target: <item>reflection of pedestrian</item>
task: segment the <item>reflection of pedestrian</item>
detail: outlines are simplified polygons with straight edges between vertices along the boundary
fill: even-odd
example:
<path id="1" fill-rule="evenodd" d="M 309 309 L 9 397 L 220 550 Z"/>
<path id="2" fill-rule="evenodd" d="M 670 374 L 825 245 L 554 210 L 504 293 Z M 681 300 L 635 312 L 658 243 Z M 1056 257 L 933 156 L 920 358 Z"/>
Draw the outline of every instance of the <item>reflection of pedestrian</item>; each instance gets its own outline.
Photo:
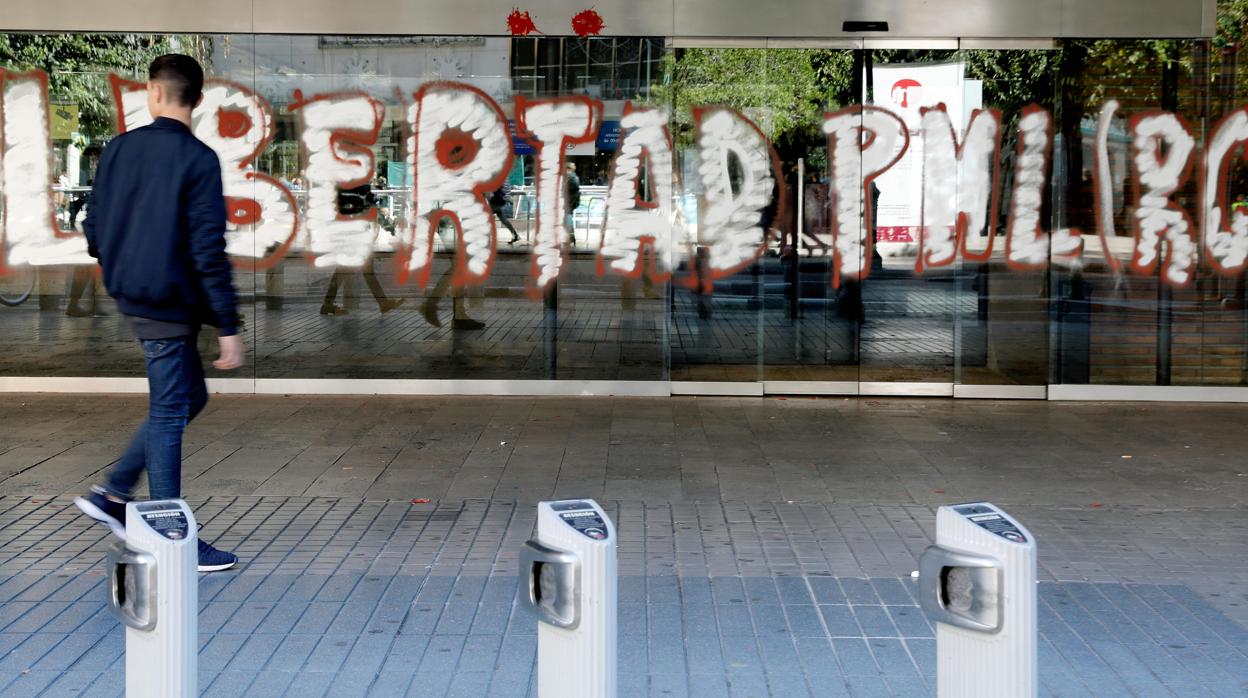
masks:
<path id="1" fill-rule="evenodd" d="M 57 180 L 57 188 L 54 193 L 54 204 L 58 213 L 66 209 L 66 202 L 68 201 L 70 194 L 67 190 L 72 186 L 67 173 L 61 173 Z"/>
<path id="2" fill-rule="evenodd" d="M 95 276 L 94 269 L 86 265 L 73 267 L 66 311 L 66 315 L 70 317 L 90 317 L 107 315 L 96 307 L 95 296 Z M 89 287 L 91 291 L 91 310 L 85 309 L 78 305 Z"/>
<path id="3" fill-rule="evenodd" d="M 363 184 L 351 189 L 339 190 L 337 205 L 340 213 L 345 216 L 357 216 L 364 213 L 376 203 L 369 184 Z M 365 281 L 378 305 L 380 312 L 385 313 L 402 305 L 405 299 L 391 299 L 387 298 L 374 271 L 374 261 L 371 255 L 361 271 Z M 345 276 L 355 273 L 357 270 L 338 267 L 332 276 L 320 310 L 321 315 L 343 315 L 349 312 L 346 308 L 335 305 L 334 301 Z"/>
<path id="4" fill-rule="evenodd" d="M 87 317 L 104 314 L 96 307 L 95 296 L 95 277 L 94 270 L 82 266 L 73 268 L 66 312 L 69 317 Z M 84 151 L 80 168 L 79 185 L 89 187 L 93 184 L 93 173 L 98 165 L 99 155 L 99 148 L 93 145 Z M 78 218 L 84 210 L 89 210 L 91 202 L 91 192 L 89 188 L 86 192 L 75 192 L 68 208 L 69 214 L 69 228 L 76 231 Z M 91 310 L 85 310 L 79 307 L 79 302 L 88 288 L 91 288 Z"/>
<path id="5" fill-rule="evenodd" d="M 220 356 L 212 364 L 223 371 L 243 366 L 245 351 L 241 337 L 230 262 L 225 250 L 226 213 L 218 155 L 191 134 L 191 112 L 202 100 L 203 71 L 194 59 L 180 54 L 157 57 L 148 69 L 147 100 L 153 123 L 117 136 L 102 156 L 84 229 L 90 254 L 100 260 L 106 287 L 130 322 L 144 350 L 150 392 L 148 417 L 102 485 L 93 486 L 89 495 L 74 500 L 77 507 L 124 539 L 126 504 L 142 472 L 146 471 L 152 499 L 179 499 L 183 432 L 187 423 L 199 414 L 209 399 L 197 343 L 201 321 L 218 326 Z M 198 571 L 226 570 L 237 563 L 237 557 L 198 540 Z"/>
<path id="6" fill-rule="evenodd" d="M 566 163 L 565 202 L 565 221 L 569 236 L 570 246 L 575 247 L 575 241 L 574 211 L 580 205 L 580 181 L 576 174 L 576 165 L 570 161 Z"/>
<path id="7" fill-rule="evenodd" d="M 99 147 L 95 145 L 90 145 L 84 151 L 80 162 L 78 187 L 87 187 L 87 191 L 76 192 L 69 206 L 69 225 L 71 230 L 76 229 L 77 219 L 81 212 L 90 205 L 91 192 L 90 188 L 93 183 L 93 174 L 99 163 L 100 151 Z"/>
<path id="8" fill-rule="evenodd" d="M 360 271 L 381 312 L 386 313 L 399 307 L 406 301 L 402 298 L 390 299 L 386 295 L 377 277 L 374 267 L 374 261 L 371 256 L 364 267 Z M 349 312 L 346 308 L 334 304 L 334 300 L 345 277 L 356 272 L 358 270 L 338 268 L 332 276 L 320 310 L 321 315 L 344 315 Z"/>
<path id="9" fill-rule="evenodd" d="M 69 207 L 69 225 L 71 230 L 76 229 L 76 225 L 77 219 L 83 209 L 89 206 L 90 192 L 76 194 Z"/>
<path id="10" fill-rule="evenodd" d="M 458 249 L 454 239 L 454 228 L 445 217 L 439 220 L 438 233 L 440 237 L 445 234 L 444 241 L 450 238 L 448 248 L 453 251 L 449 267 L 440 277 L 433 290 L 428 293 L 422 309 L 425 318 L 432 326 L 441 327 L 437 305 L 440 299 L 450 293 L 452 300 L 452 328 L 458 330 L 477 330 L 485 328 L 485 324 L 466 315 L 463 295 L 459 290 L 452 287 L 455 265 L 455 255 Z"/>
<path id="11" fill-rule="evenodd" d="M 490 194 L 489 204 L 493 213 L 511 233 L 512 237 L 508 244 L 515 244 L 520 237 L 510 219 L 513 214 L 513 204 L 510 197 L 511 187 L 509 183 L 504 182 L 501 187 Z"/>

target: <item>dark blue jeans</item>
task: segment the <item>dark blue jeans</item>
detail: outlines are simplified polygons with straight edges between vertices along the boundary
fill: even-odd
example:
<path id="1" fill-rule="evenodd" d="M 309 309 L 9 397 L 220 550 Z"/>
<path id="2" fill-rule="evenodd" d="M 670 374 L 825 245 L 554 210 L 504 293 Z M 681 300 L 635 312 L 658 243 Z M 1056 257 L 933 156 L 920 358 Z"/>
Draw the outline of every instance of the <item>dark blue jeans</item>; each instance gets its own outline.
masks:
<path id="1" fill-rule="evenodd" d="M 130 496 L 143 470 L 147 470 L 151 499 L 180 498 L 181 455 L 183 432 L 188 422 L 201 412 L 208 399 L 202 363 L 197 347 L 197 334 L 192 336 L 153 340 L 140 340 L 145 354 L 149 387 L 149 415 L 110 474 L 106 487 L 112 494 L 124 497 Z"/>

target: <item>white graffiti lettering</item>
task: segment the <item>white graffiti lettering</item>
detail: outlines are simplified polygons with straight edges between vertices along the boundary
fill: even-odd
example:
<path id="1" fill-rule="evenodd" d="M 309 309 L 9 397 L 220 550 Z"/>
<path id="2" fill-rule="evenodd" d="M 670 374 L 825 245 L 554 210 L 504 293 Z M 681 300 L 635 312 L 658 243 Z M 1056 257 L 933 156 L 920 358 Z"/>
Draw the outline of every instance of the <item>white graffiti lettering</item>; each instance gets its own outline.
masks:
<path id="1" fill-rule="evenodd" d="M 645 271 L 642 266 L 642 252 L 647 245 L 652 249 L 651 269 L 647 272 L 655 280 L 665 277 L 671 270 L 671 231 L 673 219 L 673 147 L 667 125 L 667 115 L 657 109 L 635 107 L 631 104 L 626 106 L 620 125 L 623 136 L 613 166 L 611 181 L 608 188 L 600 260 L 617 273 L 629 276 L 639 276 Z M 648 191 L 641 192 L 643 153 L 645 162 L 645 181 Z"/>
<path id="2" fill-rule="evenodd" d="M 1077 250 L 1080 244 L 1077 231 L 1055 231 L 1052 241 L 1041 225 L 1041 209 L 1048 177 L 1049 160 L 1052 146 L 1052 121 L 1049 112 L 1033 106 L 1024 110 L 1019 124 L 1017 161 L 1011 207 L 1006 238 L 1006 260 L 1012 267 L 1023 269 L 1038 269 L 1045 265 L 1051 254 L 1070 256 L 1072 247 Z"/>
<path id="3" fill-rule="evenodd" d="M 778 159 L 764 135 L 754 123 L 735 111 L 724 108 L 710 108 L 699 112 L 697 117 L 700 166 L 698 172 L 707 205 L 700 222 L 700 241 L 709 248 L 709 271 L 712 278 L 729 276 L 754 260 L 764 251 L 768 232 L 763 223 L 763 212 L 772 201 L 776 179 L 772 171 L 778 169 Z M 737 164 L 739 181 L 734 193 L 730 156 Z"/>
<path id="4" fill-rule="evenodd" d="M 192 130 L 196 137 L 213 149 L 220 159 L 227 207 L 226 250 L 235 259 L 257 260 L 253 266 L 262 267 L 278 263 L 286 252 L 293 247 L 298 226 L 298 217 L 293 196 L 283 184 L 268 175 L 256 172 L 252 163 L 273 136 L 272 109 L 266 102 L 245 87 L 217 79 L 208 79 L 206 83 L 201 104 L 192 115 Z M 146 84 L 112 77 L 113 89 L 118 112 L 119 132 L 131 131 L 149 124 L 153 121 L 146 102 Z"/>
<path id="5" fill-rule="evenodd" d="M 385 109 L 379 101 L 363 95 L 331 95 L 311 99 L 298 105 L 303 125 L 302 139 L 306 158 L 305 176 L 309 185 L 305 215 L 309 251 L 315 256 L 315 266 L 361 267 L 369 260 L 376 234 L 374 223 L 377 210 L 371 209 L 362 215 L 343 216 L 338 207 L 338 189 L 356 187 L 372 180 L 375 165 L 373 153 L 369 147 L 378 137 Z"/>
<path id="6" fill-rule="evenodd" d="M 1098 118 L 1094 167 L 1095 201 L 1098 234 L 1102 245 L 1103 255 L 1106 265 L 1113 271 L 1117 271 L 1119 267 L 1118 260 L 1111 254 L 1109 240 L 1116 234 L 1114 220 L 1114 205 L 1112 175 L 1109 156 L 1109 136 L 1115 114 L 1119 106 L 1117 100 L 1110 99 L 1103 106 Z"/>
<path id="7" fill-rule="evenodd" d="M 1226 171 L 1229 167 L 1228 157 L 1232 150 L 1248 142 L 1248 108 L 1241 108 L 1228 115 L 1215 129 L 1204 156 L 1201 216 L 1205 248 L 1212 263 L 1224 274 L 1240 273 L 1244 269 L 1248 251 L 1248 213 L 1243 210 L 1232 210 L 1228 228 L 1226 224 Z"/>
<path id="8" fill-rule="evenodd" d="M 412 133 L 409 143 L 409 156 L 414 177 L 415 208 L 411 227 L 412 245 L 406 268 L 408 272 L 419 272 L 422 285 L 427 280 L 432 259 L 434 237 L 443 219 L 449 219 L 456 234 L 456 279 L 458 283 L 481 283 L 487 277 L 494 261 L 495 221 L 486 198 L 490 191 L 503 183 L 511 162 L 511 143 L 505 117 L 489 97 L 474 87 L 450 83 L 436 83 L 422 88 L 410 110 Z"/>
<path id="9" fill-rule="evenodd" d="M 2 157 L 3 168 L 4 238 L 7 243 L 7 263 L 11 265 L 76 265 L 94 263 L 87 253 L 86 237 L 74 232 L 61 230 L 55 219 L 51 188 L 52 174 L 49 143 L 47 81 L 43 73 L 5 73 L 3 77 L 3 126 L 4 144 Z"/>
<path id="10" fill-rule="evenodd" d="M 1136 242 L 1132 265 L 1138 273 L 1152 273 L 1156 268 L 1161 241 L 1164 236 L 1168 248 L 1163 272 L 1165 281 L 1173 285 L 1181 285 L 1190 281 L 1195 267 L 1197 250 L 1188 215 L 1171 200 L 1172 194 L 1180 188 L 1187 176 L 1196 143 L 1190 132 L 1174 114 L 1156 113 L 1139 116 L 1132 120 L 1133 160 L 1140 185 L 1140 194 L 1135 213 Z"/>
<path id="11" fill-rule="evenodd" d="M 874 235 L 867 234 L 875 225 L 869 206 L 864 212 L 864 203 L 870 195 L 870 184 L 873 179 L 893 166 L 909 147 L 909 133 L 903 120 L 891 111 L 875 106 L 848 108 L 825 117 L 822 129 L 829 139 L 830 176 L 834 206 L 832 221 L 835 259 L 832 284 L 839 285 L 841 278 L 864 279 L 870 267 Z"/>
<path id="12" fill-rule="evenodd" d="M 255 172 L 252 161 L 266 146 L 273 133 L 271 110 L 261 98 L 241 86 L 218 82 L 205 87 L 202 104 L 196 111 L 193 123 L 193 133 L 217 153 L 221 161 L 224 194 L 227 202 L 227 252 L 235 257 L 268 259 L 269 263 L 277 262 L 293 243 L 297 228 L 297 215 L 293 197 L 283 185 L 267 175 Z"/>
<path id="13" fill-rule="evenodd" d="M 536 215 L 536 232 L 532 250 L 536 290 L 544 289 L 559 276 L 564 261 L 563 246 L 569 235 L 563 213 L 566 208 L 565 150 L 573 144 L 594 140 L 601 122 L 602 105 L 587 99 L 573 97 L 528 103 L 522 97 L 517 100 L 517 128 L 534 145 L 537 175 L 535 185 L 538 204 Z"/>
<path id="14" fill-rule="evenodd" d="M 999 152 L 1001 115 L 994 111 L 979 111 L 972 116 L 961 145 L 957 140 L 951 120 L 943 105 L 922 111 L 921 124 L 924 142 L 923 173 L 922 236 L 916 270 L 953 264 L 960 243 L 965 256 L 981 260 L 990 255 L 993 237 L 987 226 L 995 217 L 995 170 Z M 981 251 L 969 254 L 968 242 L 971 237 L 984 241 Z"/>
<path id="15" fill-rule="evenodd" d="M 694 107 L 699 197 L 682 196 L 677 215 L 675 156 L 667 113 L 628 104 L 621 119 L 621 139 L 610 171 L 597 260 L 598 272 L 666 279 L 677 267 L 676 253 L 706 255 L 679 282 L 710 292 L 714 280 L 739 272 L 767 249 L 769 237 L 785 223 L 785 186 L 772 145 L 753 121 L 725 106 Z M 279 263 L 292 250 L 307 249 L 318 267 L 364 265 L 375 248 L 377 212 L 346 215 L 338 208 L 339 192 L 371 181 L 385 109 L 381 100 L 356 92 L 306 98 L 296 89 L 289 111 L 300 115 L 308 191 L 302 238 L 295 198 L 281 181 L 257 171 L 255 160 L 275 133 L 273 107 L 246 87 L 210 77 L 192 123 L 194 134 L 221 157 L 228 216 L 227 250 L 239 266 L 260 268 Z M 1202 247 L 1212 269 L 1226 277 L 1248 268 L 1248 214 L 1241 191 L 1230 206 L 1231 167 L 1248 139 L 1248 106 L 1235 110 L 1213 128 L 1200 161 L 1200 241 L 1188 213 L 1175 201 L 1196 161 L 1197 138 L 1180 118 L 1168 112 L 1144 112 L 1130 120 L 1130 173 L 1111 172 L 1112 133 L 1119 104 L 1109 99 L 1099 111 L 1091 161 L 1096 228 L 1106 270 L 1116 274 L 1122 265 L 1110 243 L 1130 242 L 1115 231 L 1116 193 L 1134 182 L 1138 200 L 1128 208 L 1133 234 L 1130 270 L 1178 287 L 1193 281 Z M 402 279 L 414 272 L 427 284 L 437 234 L 452 231 L 444 247 L 453 251 L 455 285 L 484 283 L 496 258 L 495 221 L 486 196 L 504 182 L 512 162 L 511 140 L 503 110 L 484 93 L 468 84 L 438 82 L 426 84 L 407 107 L 406 173 L 412 182 L 410 195 L 393 197 L 404 210 L 398 265 Z M 992 110 L 974 112 L 960 135 L 942 105 L 920 114 L 922 189 L 916 272 L 949 265 L 958 258 L 985 262 L 995 256 L 1002 115 Z M 61 228 L 55 208 L 47 75 L 0 71 L 0 193 L 4 265 L 92 265 L 83 236 Z M 873 254 L 872 180 L 893 167 L 910 146 L 910 134 L 898 113 L 867 105 L 826 115 L 821 129 L 827 135 L 832 284 L 867 276 Z M 531 292 L 548 288 L 567 266 L 566 181 L 563 167 L 570 146 L 600 138 L 604 105 L 586 96 L 515 101 L 518 133 L 535 148 Z M 1083 265 L 1083 234 L 1073 227 L 1047 230 L 1042 219 L 1055 143 L 1052 114 L 1034 104 L 1022 112 L 1003 256 L 1010 268 Z M 119 132 L 150 124 L 144 83 L 109 76 Z M 697 227 L 676 226 L 696 205 Z"/>

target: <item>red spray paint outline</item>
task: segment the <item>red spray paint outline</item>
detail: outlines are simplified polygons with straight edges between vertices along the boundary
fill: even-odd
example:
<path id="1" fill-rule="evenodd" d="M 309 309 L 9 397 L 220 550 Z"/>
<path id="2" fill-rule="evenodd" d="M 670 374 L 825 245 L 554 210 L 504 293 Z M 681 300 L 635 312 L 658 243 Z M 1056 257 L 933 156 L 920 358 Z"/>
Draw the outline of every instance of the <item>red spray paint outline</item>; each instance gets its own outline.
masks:
<path id="1" fill-rule="evenodd" d="M 146 91 L 146 83 L 127 79 L 114 74 L 109 74 L 109 80 L 114 102 L 114 111 L 116 116 L 115 129 L 117 134 L 127 133 L 127 127 L 125 121 L 124 98 L 123 90 L 129 92 Z"/>
<path id="2" fill-rule="evenodd" d="M 1206 187 L 1210 185 L 1208 181 L 1209 154 L 1205 148 L 1201 148 L 1201 166 L 1198 172 L 1199 210 L 1202 247 L 1206 252 L 1204 256 L 1217 274 L 1232 277 L 1237 276 L 1243 272 L 1248 262 L 1244 262 L 1232 267 L 1223 266 L 1209 248 L 1209 242 L 1214 233 L 1222 233 L 1231 234 L 1230 225 L 1234 217 L 1234 211 L 1229 208 L 1227 180 L 1230 168 L 1234 161 L 1233 155 L 1237 145 L 1248 143 L 1248 139 L 1239 139 L 1233 143 L 1220 163 L 1214 184 L 1217 188 L 1215 195 L 1216 204 L 1223 212 L 1223 225 L 1216 231 L 1208 231 L 1208 222 L 1204 203 Z M 1219 133 L 1236 114 L 1243 114 L 1248 118 L 1248 106 L 1243 106 L 1228 113 L 1209 131 L 1206 146 L 1213 141 Z"/>
<path id="3" fill-rule="evenodd" d="M 1021 185 L 1019 174 L 1023 166 L 1023 156 L 1026 144 L 1022 129 L 1022 122 L 1028 116 L 1035 113 L 1043 113 L 1046 117 L 1046 141 L 1042 157 L 1043 161 L 1041 170 L 1043 179 L 1040 186 L 1042 199 L 1044 190 L 1048 188 L 1050 175 L 1049 171 L 1054 137 L 1054 120 L 1050 112 L 1042 107 L 1034 103 L 1021 110 L 1019 120 L 1019 135 L 1016 153 L 1016 162 L 1014 183 L 1011 193 L 1011 205 L 1006 227 L 1005 260 L 1007 267 L 1016 271 L 1033 271 L 1047 268 L 1050 262 L 1050 253 L 1043 261 L 1036 263 L 1015 262 L 1011 255 L 1014 235 L 1015 205 Z M 1043 237 L 1051 240 L 1051 233 L 1041 228 L 1038 222 L 1035 231 L 1037 239 Z M 1070 234 L 1080 236 L 1079 231 L 1072 229 Z"/>
<path id="4" fill-rule="evenodd" d="M 1160 115 L 1173 116 L 1188 135 L 1192 135 L 1191 127 L 1180 115 L 1158 110 L 1148 110 L 1132 115 L 1128 130 L 1131 135 L 1131 167 L 1135 206 L 1138 211 L 1143 195 L 1142 177 L 1138 167 L 1135 132 L 1143 119 Z M 1175 188 L 1167 190 L 1162 190 L 1158 193 L 1167 201 L 1166 210 L 1179 212 L 1187 225 L 1189 238 L 1196 244 L 1196 229 L 1187 211 L 1173 200 L 1173 195 L 1183 189 L 1190 177 L 1197 151 L 1195 146 L 1186 158 Z M 1164 259 L 1158 254 L 1151 265 L 1140 265 L 1139 248 L 1141 230 L 1139 216 L 1133 216 L 1131 227 L 1134 241 L 1130 266 L 1135 273 L 1144 276 L 1151 276 L 1157 273 L 1159 263 L 1162 269 L 1168 269 L 1173 255 L 1173 246 L 1166 244 L 1166 253 Z M 1197 275 L 1199 268 L 1199 252 L 1187 269 L 1189 280 L 1183 284 L 1171 281 L 1168 273 L 1161 273 L 1161 280 L 1174 288 L 1184 288 L 1190 285 Z M 1152 144 L 1160 162 L 1161 142 L 1154 138 Z M 1157 253 L 1165 242 L 1165 233 L 1158 236 Z"/>
<path id="5" fill-rule="evenodd" d="M 350 189 L 371 183 L 376 169 L 376 157 L 371 148 L 379 137 L 384 120 L 385 104 L 363 91 L 342 91 L 319 94 L 305 98 L 300 89 L 293 91 L 292 101 L 287 107 L 288 114 L 299 111 L 301 170 L 306 173 L 308 157 L 306 142 L 302 137 L 306 127 L 303 108 L 315 102 L 344 100 L 363 97 L 370 102 L 374 111 L 374 121 L 372 129 L 336 128 L 329 134 L 329 149 L 336 161 L 348 164 L 358 164 L 354 161 L 339 157 L 339 151 L 362 156 L 368 163 L 368 174 L 361 178 L 337 183 L 338 189 Z M 364 213 L 353 215 L 343 215 L 335 203 L 337 221 L 361 220 L 374 221 L 378 214 L 376 207 L 369 207 Z M 315 256 L 309 245 L 304 254 L 310 264 L 314 264 Z M 370 241 L 369 258 L 376 254 Z M 309 244 L 311 234 L 309 230 Z"/>
<path id="6" fill-rule="evenodd" d="M 663 283 L 673 276 L 671 272 L 659 272 L 657 268 L 657 244 L 655 235 L 642 235 L 637 242 L 637 257 L 633 269 L 621 272 L 613 267 L 609 270 L 616 276 L 628 279 L 639 279 L 644 274 L 653 283 Z M 602 251 L 605 244 L 607 226 L 611 215 L 610 194 L 615 182 L 616 164 L 622 153 L 627 134 L 621 133 L 616 153 L 611 159 L 608 186 L 600 235 L 599 247 L 596 258 L 596 276 L 601 277 L 607 276 L 608 265 Z M 632 101 L 627 101 L 623 109 L 622 118 L 634 113 L 659 111 L 651 107 L 636 107 Z M 634 206 L 652 210 L 660 207 L 659 203 L 643 201 L 634 182 Z M 665 125 L 662 130 L 664 139 L 676 163 L 675 149 L 669 126 Z M 640 173 L 640 159 L 644 157 L 648 166 L 652 163 L 649 147 L 643 147 L 638 156 Z M 673 193 L 681 188 L 677 173 L 672 172 Z M 649 180 L 651 198 L 658 199 L 653 176 Z"/>
<path id="7" fill-rule="evenodd" d="M 562 138 L 558 148 L 558 190 L 556 194 L 556 214 L 566 209 L 566 170 L 567 152 L 570 146 L 595 141 L 602 122 L 604 107 L 602 101 L 585 96 L 568 96 L 531 100 L 519 94 L 515 99 L 515 125 L 517 136 L 529 143 L 535 150 L 535 171 L 539 173 L 535 180 L 535 199 L 540 202 L 541 198 L 539 190 L 542 155 L 547 145 L 538 139 L 528 128 L 526 120 L 527 110 L 531 107 L 554 104 L 584 103 L 590 110 L 590 122 L 582 135 Z M 541 276 L 537 256 L 533 255 L 530 264 L 530 280 L 526 292 L 532 300 L 540 299 L 545 290 L 534 282 Z M 541 230 L 542 206 L 537 206 L 535 220 L 537 230 Z M 566 262 L 567 252 L 561 249 L 561 259 Z M 561 270 L 567 268 L 561 263 Z"/>
<path id="8" fill-rule="evenodd" d="M 591 36 L 599 36 L 605 27 L 604 19 L 593 9 L 586 9 L 576 14 L 571 20 L 571 27 L 576 35 L 583 38 Z"/>
<path id="9" fill-rule="evenodd" d="M 915 265 L 915 273 L 922 274 L 926 268 L 938 268 L 954 264 L 959 253 L 966 260 L 974 262 L 987 262 L 991 257 L 995 236 L 995 223 L 999 214 L 1000 192 L 1000 154 L 1002 138 L 1002 113 L 996 109 L 975 109 L 960 143 L 951 119 L 947 122 L 955 148 L 955 157 L 960 164 L 967 139 L 977 119 L 984 115 L 996 123 L 992 161 L 991 187 L 988 218 L 986 219 L 987 245 L 982 251 L 972 252 L 967 247 L 969 232 L 969 214 L 958 209 L 955 219 L 955 251 L 947 261 L 934 263 L 927 259 L 925 243 L 927 227 L 924 218 L 924 207 L 920 207 L 919 249 Z M 931 111 L 947 111 L 944 102 L 932 107 L 920 107 L 920 117 Z"/>
<path id="10" fill-rule="evenodd" d="M 0 105 L 3 105 L 3 98 L 8 89 L 8 83 L 23 80 L 33 80 L 39 82 L 45 114 L 45 131 L 50 146 L 51 134 L 51 113 L 48 89 L 49 85 L 47 73 L 38 69 L 22 72 L 8 71 L 0 67 Z M 0 274 L 6 274 L 10 272 L 7 234 L 9 207 L 5 206 L 3 212 L 3 219 L 0 223 Z M 66 231 L 61 228 L 53 208 L 48 214 L 54 239 L 64 240 L 86 236 L 73 230 Z M 3 132 L 3 117 L 0 117 L 0 154 L 8 148 Z M 53 185 L 50 179 L 47 185 L 50 203 L 54 197 Z M 53 169 L 52 164 L 52 148 L 48 147 L 47 152 L 50 173 Z"/>
<path id="11" fill-rule="evenodd" d="M 730 277 L 747 268 L 764 255 L 770 243 L 782 234 L 779 224 L 787 212 L 787 189 L 780 160 L 774 146 L 761 129 L 749 118 L 734 108 L 718 105 L 695 105 L 692 111 L 695 128 L 695 139 L 700 139 L 703 120 L 712 112 L 721 111 L 732 114 L 756 133 L 763 140 L 768 152 L 776 194 L 776 212 L 772 219 L 772 226 L 764 230 L 764 235 L 751 258 L 725 270 L 710 269 L 703 279 L 699 274 L 698 267 L 691 265 L 689 279 L 678 282 L 689 288 L 700 288 L 703 294 L 713 294 L 713 282 Z M 704 213 L 700 207 L 698 225 Z"/>
<path id="12" fill-rule="evenodd" d="M 293 216 L 290 232 L 283 243 L 268 255 L 257 259 L 231 255 L 231 263 L 236 268 L 252 271 L 259 271 L 273 268 L 283 260 L 295 241 L 299 230 L 300 216 L 297 203 L 291 191 L 279 180 L 267 174 L 253 170 L 245 173 L 246 180 L 267 182 L 275 186 L 288 203 Z M 274 136 L 272 107 L 264 98 L 240 83 L 218 78 L 206 78 L 205 87 L 219 85 L 238 90 L 251 99 L 255 100 L 262 113 L 267 114 L 269 125 L 251 153 L 238 161 L 238 170 L 247 170 L 264 151 Z M 117 133 L 126 133 L 123 91 L 133 92 L 146 91 L 146 83 L 126 79 L 111 73 L 109 79 L 114 99 Z M 250 225 L 258 221 L 262 211 L 258 200 L 226 196 L 227 214 L 233 224 L 240 225 Z M 233 217 L 234 206 L 241 206 L 250 214 L 248 218 Z M 250 206 L 241 202 L 251 202 Z"/>
<path id="13" fill-rule="evenodd" d="M 472 190 L 478 203 L 486 212 L 490 227 L 490 253 L 485 270 L 477 275 L 469 271 L 461 223 L 457 215 L 445 208 L 435 209 L 426 214 L 427 224 L 423 239 L 427 249 L 427 257 L 430 261 L 416 275 L 417 287 L 422 288 L 427 286 L 432 270 L 434 240 L 441 220 L 448 217 L 455 229 L 456 251 L 452 281 L 453 287 L 484 284 L 489 278 L 497 258 L 497 223 L 488 202 L 487 195 L 501 186 L 509 176 L 514 157 L 512 148 L 508 146 L 502 167 L 493 178 L 477 184 Z M 494 111 L 506 142 L 511 143 L 505 114 L 494 100 L 482 90 L 471 85 L 452 81 L 434 81 L 422 85 L 414 95 L 415 112 L 409 125 L 412 145 L 412 181 L 410 187 L 413 212 L 418 210 L 417 181 L 420 175 L 418 159 L 420 132 L 420 115 L 425 95 L 436 90 L 454 90 L 471 92 Z M 419 221 L 410 221 L 409 226 L 413 233 L 412 246 L 403 248 L 396 256 L 399 272 L 399 283 L 406 283 L 412 275 L 408 266 L 417 242 L 416 237 Z"/>
<path id="14" fill-rule="evenodd" d="M 868 111 L 875 111 L 888 115 L 898 122 L 903 136 L 902 146 L 892 159 L 875 172 L 863 179 L 863 215 L 865 234 L 859 271 L 849 277 L 860 282 L 869 276 L 874 245 L 874 220 L 872 214 L 870 187 L 874 180 L 897 164 L 908 150 L 910 142 L 909 129 L 901 119 L 889 109 L 872 105 L 857 105 L 824 114 L 824 123 L 844 115 L 859 114 L 860 122 L 856 129 L 859 135 L 859 152 L 864 153 L 873 145 L 878 134 L 866 127 L 865 116 Z M 839 230 L 839 222 L 835 212 L 837 208 L 837 193 L 835 184 L 829 187 L 829 202 L 834 214 L 829 221 L 833 243 L 833 273 L 832 288 L 839 288 L 841 281 L 841 253 L 835 243 L 838 236 L 842 234 Z M 835 162 L 836 133 L 827 133 L 829 160 Z M 867 138 L 865 142 L 861 142 L 864 134 Z"/>

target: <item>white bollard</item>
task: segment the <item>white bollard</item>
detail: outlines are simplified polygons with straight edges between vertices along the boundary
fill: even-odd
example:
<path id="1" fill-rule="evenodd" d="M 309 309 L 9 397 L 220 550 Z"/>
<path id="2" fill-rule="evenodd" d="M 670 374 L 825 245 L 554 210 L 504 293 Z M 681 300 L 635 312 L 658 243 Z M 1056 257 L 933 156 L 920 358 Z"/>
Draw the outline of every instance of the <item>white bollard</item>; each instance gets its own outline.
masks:
<path id="1" fill-rule="evenodd" d="M 1033 698 L 1038 692 L 1037 651 L 1038 641 L 1036 575 L 1036 545 L 1029 531 L 993 504 L 982 502 L 940 507 L 937 513 L 936 545 L 928 547 L 920 558 L 919 593 L 921 606 L 936 626 L 938 695 L 942 698 L 1005 696 L 1013 698 Z"/>
<path id="2" fill-rule="evenodd" d="M 541 698 L 615 698 L 617 691 L 617 539 L 613 524 L 601 507 L 592 500 L 568 500 L 539 503 L 535 539 L 526 542 L 520 553 L 519 594 L 521 604 L 534 611 L 538 617 L 538 693 Z"/>
<path id="3" fill-rule="evenodd" d="M 198 611 L 197 526 L 189 506 L 182 499 L 128 503 L 126 514 L 126 543 L 116 543 L 108 554 L 107 563 L 110 609 L 126 627 L 125 680 L 126 698 L 192 698 L 197 695 Z"/>

